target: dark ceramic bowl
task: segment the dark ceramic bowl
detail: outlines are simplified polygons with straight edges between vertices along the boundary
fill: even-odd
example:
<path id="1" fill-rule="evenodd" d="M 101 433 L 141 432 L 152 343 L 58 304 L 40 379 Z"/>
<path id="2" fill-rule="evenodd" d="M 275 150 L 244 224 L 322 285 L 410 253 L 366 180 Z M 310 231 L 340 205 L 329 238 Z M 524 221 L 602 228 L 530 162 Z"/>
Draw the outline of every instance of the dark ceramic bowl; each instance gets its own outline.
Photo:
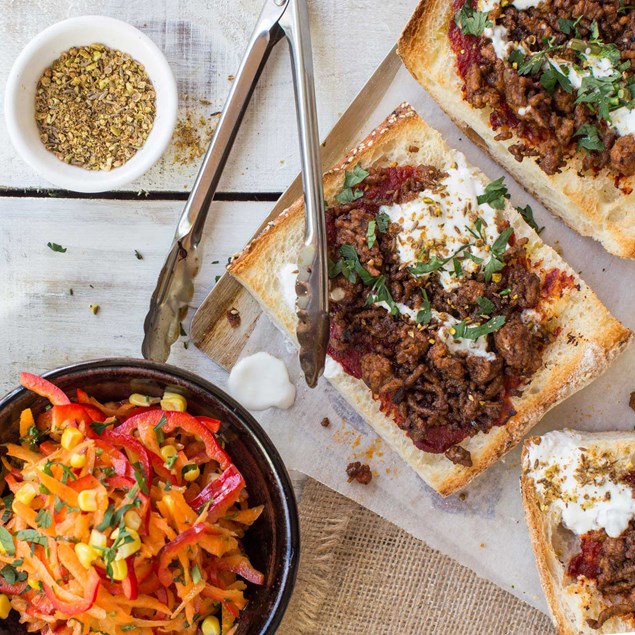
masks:
<path id="1" fill-rule="evenodd" d="M 190 373 L 168 365 L 143 360 L 123 359 L 106 359 L 79 363 L 49 372 L 44 376 L 70 395 L 79 387 L 100 400 L 123 400 L 135 391 L 160 397 L 167 386 L 188 397 L 188 412 L 217 418 L 222 422 L 221 431 L 227 442 L 227 450 L 245 478 L 252 505 L 264 504 L 264 512 L 247 533 L 244 540 L 245 549 L 253 565 L 265 574 L 265 583 L 261 588 L 250 584 L 246 593 L 249 602 L 240 619 L 237 635 L 269 635 L 275 633 L 288 603 L 295 581 L 299 555 L 299 538 L 297 508 L 292 487 L 282 459 L 263 429 L 245 409 L 214 385 Z M 31 407 L 36 415 L 48 404 L 45 400 L 19 387 L 0 401 L 0 444 L 16 439 L 19 414 L 24 408 Z M 0 624 L 0 630 L 15 635 L 26 633 L 23 627 L 6 622 Z"/>

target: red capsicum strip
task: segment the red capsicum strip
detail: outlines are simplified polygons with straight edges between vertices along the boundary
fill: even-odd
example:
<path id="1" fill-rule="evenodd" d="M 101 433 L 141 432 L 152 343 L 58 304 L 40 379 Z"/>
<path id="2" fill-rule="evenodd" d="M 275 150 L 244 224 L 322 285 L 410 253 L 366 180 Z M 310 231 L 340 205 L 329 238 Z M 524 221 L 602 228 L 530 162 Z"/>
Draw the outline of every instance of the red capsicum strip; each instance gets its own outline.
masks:
<path id="1" fill-rule="evenodd" d="M 101 436 L 102 440 L 115 446 L 130 450 L 134 454 L 136 454 L 141 464 L 143 472 L 141 476 L 144 480 L 149 492 L 152 481 L 152 472 L 151 463 L 148 451 L 145 446 L 132 436 L 128 434 L 122 434 L 115 431 L 105 430 Z"/>
<path id="2" fill-rule="evenodd" d="M 264 584 L 264 575 L 253 567 L 246 557 L 239 555 L 234 555 L 221 558 L 217 561 L 216 565 L 219 571 L 229 571 L 237 574 L 246 580 L 255 584 L 260 585 Z"/>
<path id="3" fill-rule="evenodd" d="M 134 562 L 135 558 L 134 555 L 126 558 L 126 562 L 128 569 L 128 573 L 122 582 L 122 586 L 125 597 L 129 600 L 136 600 L 139 594 L 139 587 L 134 567 Z"/>
<path id="4" fill-rule="evenodd" d="M 48 430 L 53 428 L 56 429 L 61 429 L 66 421 L 74 421 L 78 423 L 84 423 L 90 436 L 94 436 L 90 423 L 94 421 L 103 422 L 105 417 L 99 410 L 90 406 L 85 406 L 78 404 L 67 404 L 54 406 L 49 410 L 41 414 L 38 418 L 38 426 L 42 429 Z"/>
<path id="5" fill-rule="evenodd" d="M 208 510 L 208 520 L 218 519 L 231 505 L 237 501 L 243 488 L 245 487 L 245 482 L 243 477 L 236 467 L 232 464 L 216 479 L 208 484 L 189 504 L 195 510 L 200 511 L 204 505 L 211 501 L 211 504 Z"/>
<path id="6" fill-rule="evenodd" d="M 50 382 L 32 373 L 22 372 L 20 375 L 20 382 L 23 387 L 41 396 L 46 398 L 54 405 L 66 405 L 71 403 L 67 395 L 59 388 Z"/>
<path id="7" fill-rule="evenodd" d="M 137 428 L 141 425 L 156 427 L 165 417 L 165 422 L 161 428 L 167 435 L 178 428 L 191 435 L 198 436 L 203 442 L 206 448 L 207 455 L 212 459 L 218 462 L 223 470 L 232 464 L 227 453 L 223 450 L 213 434 L 205 423 L 203 423 L 193 416 L 183 412 L 169 412 L 158 410 L 153 410 L 129 418 L 116 428 L 114 432 L 132 435 Z"/>
<path id="8" fill-rule="evenodd" d="M 174 582 L 174 573 L 169 570 L 169 566 L 176 557 L 180 550 L 190 545 L 196 544 L 198 537 L 208 532 L 207 526 L 201 523 L 197 523 L 188 529 L 164 547 L 161 553 L 157 573 L 158 578 L 166 589 Z"/>
<path id="9" fill-rule="evenodd" d="M 3 593 L 11 595 L 18 595 L 22 593 L 25 589 L 27 585 L 26 581 L 15 583 L 17 584 L 11 584 L 7 583 L 5 579 L 0 577 L 0 593 Z"/>
<path id="10" fill-rule="evenodd" d="M 43 584 L 42 586 L 48 598 L 57 610 L 69 616 L 77 615 L 86 612 L 94 605 L 100 584 L 100 578 L 94 569 L 91 569 L 89 581 L 85 589 L 85 593 L 84 598 L 72 603 L 60 600 L 55 594 L 53 590 L 50 586 Z"/>

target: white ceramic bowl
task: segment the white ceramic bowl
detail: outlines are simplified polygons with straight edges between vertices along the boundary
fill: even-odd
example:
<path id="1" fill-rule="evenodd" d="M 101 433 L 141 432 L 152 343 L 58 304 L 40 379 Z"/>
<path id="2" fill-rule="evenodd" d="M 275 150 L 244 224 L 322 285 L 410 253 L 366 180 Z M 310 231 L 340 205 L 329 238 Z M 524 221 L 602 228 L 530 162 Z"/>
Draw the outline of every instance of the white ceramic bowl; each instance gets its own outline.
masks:
<path id="1" fill-rule="evenodd" d="M 176 122 L 178 97 L 175 78 L 163 53 L 147 36 L 133 26 L 113 18 L 101 16 L 84 16 L 66 20 L 53 25 L 40 33 L 22 50 L 10 71 L 5 94 L 5 117 L 10 140 L 20 155 L 38 174 L 60 188 L 83 193 L 108 191 L 123 186 L 146 172 L 164 153 L 170 141 Z M 94 171 L 66 164 L 45 148 L 40 139 L 35 117 L 35 95 L 38 82 L 43 72 L 64 52 L 73 47 L 92 44 L 99 43 L 129 54 L 144 66 L 156 92 L 156 115 L 153 127 L 141 149 L 125 164 L 110 171 Z"/>

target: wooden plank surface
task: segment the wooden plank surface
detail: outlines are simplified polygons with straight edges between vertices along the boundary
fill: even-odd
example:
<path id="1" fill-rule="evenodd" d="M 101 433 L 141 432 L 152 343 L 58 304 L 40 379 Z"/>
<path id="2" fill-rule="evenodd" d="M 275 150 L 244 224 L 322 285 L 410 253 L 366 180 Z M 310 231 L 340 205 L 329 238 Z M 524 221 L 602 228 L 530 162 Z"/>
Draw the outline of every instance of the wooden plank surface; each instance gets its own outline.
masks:
<path id="1" fill-rule="evenodd" d="M 62 0 L 40 0 L 35 11 L 23 0 L 6 0 L 2 4 L 3 16 L 0 20 L 0 106 L 2 110 L 4 88 L 10 67 L 19 52 L 35 34 L 54 23 L 69 17 L 97 13 L 122 19 L 141 29 L 165 52 L 178 81 L 181 119 L 189 112 L 196 122 L 202 116 L 215 125 L 216 118 L 209 115 L 221 109 L 230 85 L 229 77 L 235 73 L 247 41 L 264 0 Z M 320 129 L 324 137 L 396 40 L 402 27 L 416 4 L 415 0 L 393 0 L 384 3 L 373 0 L 310 0 Z M 276 48 L 256 91 L 220 189 L 229 192 L 281 192 L 292 181 L 299 168 L 292 83 L 286 44 Z M 187 191 L 191 186 L 199 161 L 183 166 L 174 163 L 175 153 L 172 147 L 160 162 L 144 176 L 125 188 L 131 191 Z M 8 140 L 5 127 L 0 125 L 0 188 L 45 188 L 50 186 L 16 156 Z"/>
<path id="2" fill-rule="evenodd" d="M 174 225 L 182 207 L 180 202 L 87 201 L 62 199 L 0 199 L 1 225 L 0 244 L 0 395 L 16 385 L 20 369 L 40 372 L 65 364 L 92 358 L 122 356 L 140 357 L 143 321 L 157 276 L 170 243 Z M 204 239 L 205 249 L 192 307 L 198 306 L 231 254 L 240 248 L 270 210 L 267 203 L 219 203 L 214 206 Z M 212 381 L 224 383 L 225 373 L 191 344 L 185 350 L 183 337 L 174 347 L 169 362 L 198 373 Z M 55 253 L 46 246 L 49 241 L 64 245 L 67 253 Z M 98 315 L 91 314 L 89 304 L 99 304 Z M 143 255 L 143 261 L 136 258 L 135 249 Z"/>

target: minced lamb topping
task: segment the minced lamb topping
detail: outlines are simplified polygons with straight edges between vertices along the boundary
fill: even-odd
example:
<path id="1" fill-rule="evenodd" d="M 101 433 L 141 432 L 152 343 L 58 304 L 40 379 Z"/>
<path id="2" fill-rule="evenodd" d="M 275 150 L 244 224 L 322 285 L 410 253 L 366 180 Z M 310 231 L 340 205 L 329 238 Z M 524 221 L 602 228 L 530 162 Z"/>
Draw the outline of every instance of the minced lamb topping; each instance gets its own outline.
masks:
<path id="1" fill-rule="evenodd" d="M 483 187 L 458 152 L 445 172 L 431 166 L 397 166 L 366 171 L 357 166 L 346 174 L 345 188 L 326 212 L 331 286 L 331 335 L 328 354 L 349 374 L 362 379 L 381 403 L 381 409 L 409 434 L 418 449 L 444 454 L 455 463 L 470 465 L 470 455 L 457 445 L 466 438 L 505 423 L 514 413 L 510 399 L 540 366 L 544 347 L 552 336 L 541 322 L 539 303 L 545 290 L 538 276 L 530 270 L 526 249 L 527 239 L 518 239 L 499 213 L 509 195 L 501 179 Z M 562 272 L 553 270 L 550 280 Z"/>
<path id="2" fill-rule="evenodd" d="M 464 81 L 464 98 L 476 108 L 491 107 L 490 124 L 498 131 L 497 140 L 507 140 L 516 135 L 517 141 L 508 148 L 518 161 L 533 156 L 546 174 L 558 173 L 577 152 L 583 153 L 583 170 L 595 174 L 604 167 L 617 176 L 635 175 L 635 78 L 632 63 L 635 56 L 635 5 L 632 0 L 515 0 L 454 0 L 455 15 L 450 24 L 449 36 L 457 57 L 458 71 Z"/>

